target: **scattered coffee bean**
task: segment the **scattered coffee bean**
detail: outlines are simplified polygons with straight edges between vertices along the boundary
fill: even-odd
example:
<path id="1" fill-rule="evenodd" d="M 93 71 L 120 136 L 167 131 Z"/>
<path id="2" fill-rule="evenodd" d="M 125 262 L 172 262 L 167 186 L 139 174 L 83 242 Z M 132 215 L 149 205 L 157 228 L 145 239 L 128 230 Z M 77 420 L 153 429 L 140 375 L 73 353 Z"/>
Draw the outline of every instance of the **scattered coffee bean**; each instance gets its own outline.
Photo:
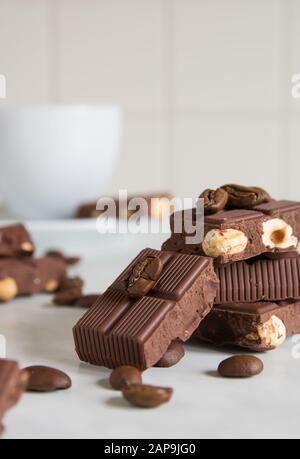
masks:
<path id="1" fill-rule="evenodd" d="M 218 370 L 219 374 L 224 377 L 238 378 L 242 378 L 254 376 L 259 375 L 263 371 L 264 367 L 263 362 L 255 356 L 245 355 L 241 355 L 237 356 L 234 356 L 225 360 L 219 365 Z"/>
<path id="2" fill-rule="evenodd" d="M 71 289 L 60 291 L 56 294 L 53 300 L 53 303 L 59 306 L 71 306 L 75 305 L 82 295 L 82 292 L 80 288 L 71 288 Z"/>
<path id="3" fill-rule="evenodd" d="M 185 353 L 183 346 L 179 341 L 175 340 L 170 345 L 168 349 L 162 358 L 157 362 L 156 367 L 163 367 L 167 368 L 175 365 L 184 357 Z"/>
<path id="4" fill-rule="evenodd" d="M 92 294 L 88 295 L 83 295 L 76 301 L 75 306 L 77 306 L 83 308 L 90 308 L 96 301 L 99 298 L 100 294 Z"/>
<path id="5" fill-rule="evenodd" d="M 59 259 L 63 261 L 68 265 L 74 265 L 80 262 L 80 257 L 74 256 L 69 257 L 65 255 L 60 251 L 56 250 L 50 250 L 46 252 L 46 256 L 55 258 Z"/>
<path id="6" fill-rule="evenodd" d="M 142 374 L 140 370 L 135 367 L 131 366 L 121 366 L 112 371 L 110 378 L 110 383 L 113 388 L 117 390 L 121 390 L 128 387 L 133 384 L 142 384 Z"/>
<path id="7" fill-rule="evenodd" d="M 27 391 L 47 392 L 66 389 L 71 388 L 72 382 L 69 376 L 63 372 L 57 369 L 45 366 L 31 366 L 22 370 L 29 373 L 29 379 L 27 387 Z"/>
<path id="8" fill-rule="evenodd" d="M 59 287 L 59 291 L 66 291 L 72 289 L 78 289 L 82 290 L 82 289 L 84 285 L 84 281 L 78 276 L 72 278 L 71 277 L 67 277 L 61 280 Z"/>
<path id="9" fill-rule="evenodd" d="M 139 384 L 135 384 L 123 389 L 122 390 L 123 396 L 127 401 L 136 406 L 146 408 L 153 408 L 159 406 L 164 403 L 168 402 L 172 396 L 173 392 L 173 388 L 165 388 L 147 385 Z"/>

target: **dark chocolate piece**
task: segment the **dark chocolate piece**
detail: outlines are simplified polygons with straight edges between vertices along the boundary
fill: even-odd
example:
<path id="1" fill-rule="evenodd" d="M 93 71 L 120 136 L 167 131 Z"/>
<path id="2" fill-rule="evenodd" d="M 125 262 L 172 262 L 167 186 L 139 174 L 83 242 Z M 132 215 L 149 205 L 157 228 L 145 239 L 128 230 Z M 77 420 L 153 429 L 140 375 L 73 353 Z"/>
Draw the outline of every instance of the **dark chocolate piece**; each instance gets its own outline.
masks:
<path id="1" fill-rule="evenodd" d="M 6 412 L 18 402 L 27 385 L 29 376 L 27 372 L 20 370 L 17 362 L 4 359 L 0 359 L 0 436 L 4 429 L 2 422 L 4 416 Z"/>
<path id="2" fill-rule="evenodd" d="M 286 337 L 296 334 L 300 332 L 300 301 L 279 304 L 263 302 L 259 303 L 237 303 L 229 305 L 216 305 L 211 312 L 201 323 L 194 335 L 196 337 L 219 346 L 224 345 L 235 345 L 257 351 L 264 351 L 274 349 L 283 343 Z"/>
<path id="3" fill-rule="evenodd" d="M 0 228 L 0 257 L 14 257 L 31 256 L 34 252 L 35 248 L 32 240 L 28 232 L 25 227 L 21 224 L 17 224 L 9 226 Z"/>
<path id="4" fill-rule="evenodd" d="M 94 364 L 114 368 L 124 365 L 131 365 L 143 370 L 156 364 L 160 358 L 164 355 L 172 341 L 178 338 L 185 341 L 189 338 L 200 322 L 210 311 L 216 292 L 217 282 L 211 259 L 145 249 L 137 257 L 124 271 L 112 285 L 73 328 L 76 350 L 81 360 Z M 163 264 L 162 273 L 150 292 L 144 297 L 137 299 L 130 298 L 126 293 L 124 286 L 130 277 L 136 264 L 149 257 L 159 257 Z"/>
<path id="5" fill-rule="evenodd" d="M 45 257 L 36 259 L 32 258 L 15 259 L 11 258 L 0 259 L 0 301 L 8 301 L 18 296 L 25 296 L 45 292 L 51 293 L 57 289 L 61 280 L 66 276 L 66 265 L 60 261 L 52 258 Z"/>
<path id="6" fill-rule="evenodd" d="M 216 266 L 216 273 L 220 281 L 216 298 L 214 304 L 226 304 L 247 302 L 272 301 L 278 302 L 282 300 L 291 299 L 300 299 L 300 256 L 276 259 L 259 259 L 239 262 L 220 266 Z"/>

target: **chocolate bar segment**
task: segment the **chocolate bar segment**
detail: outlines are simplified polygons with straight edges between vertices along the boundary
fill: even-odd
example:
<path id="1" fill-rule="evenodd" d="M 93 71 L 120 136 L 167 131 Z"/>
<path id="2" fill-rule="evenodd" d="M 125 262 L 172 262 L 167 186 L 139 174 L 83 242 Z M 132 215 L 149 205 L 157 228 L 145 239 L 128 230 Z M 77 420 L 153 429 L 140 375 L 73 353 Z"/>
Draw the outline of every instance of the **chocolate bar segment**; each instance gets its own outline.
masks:
<path id="1" fill-rule="evenodd" d="M 162 249 L 170 251 L 174 250 L 183 253 L 196 254 L 210 256 L 214 258 L 216 262 L 221 264 L 243 260 L 255 257 L 263 253 L 272 252 L 279 249 L 291 252 L 297 245 L 300 234 L 300 226 L 295 225 L 297 233 L 294 233 L 292 226 L 278 215 L 266 215 L 262 212 L 251 210 L 245 210 L 235 209 L 233 210 L 224 210 L 215 214 L 205 216 L 204 221 L 204 240 L 196 244 L 187 244 L 186 238 L 192 236 L 187 234 L 183 227 L 182 233 L 177 233 L 179 225 L 175 224 L 178 220 L 182 222 L 184 218 L 191 221 L 186 222 L 189 228 L 195 225 L 196 217 L 196 209 L 192 212 L 187 213 L 187 218 L 182 212 L 175 212 L 171 217 L 171 227 L 172 233 L 171 238 L 163 244 Z"/>
<path id="2" fill-rule="evenodd" d="M 280 301 L 288 299 L 300 299 L 300 256 L 294 253 L 293 257 L 273 259 L 266 259 L 262 258 L 254 260 L 242 261 L 236 263 L 216 266 L 216 273 L 220 282 L 215 302 L 215 304 L 220 304 L 243 303 L 265 301 Z"/>
<path id="3" fill-rule="evenodd" d="M 25 227 L 21 224 L 17 224 L 9 226 L 0 228 L 0 257 L 12 257 L 31 256 L 34 252 L 35 248 L 32 240 L 28 232 Z"/>
<path id="4" fill-rule="evenodd" d="M 61 280 L 67 276 L 66 264 L 60 260 L 55 259 L 51 257 L 46 257 L 37 259 L 31 258 L 14 259 L 10 258 L 0 259 L 0 301 L 7 301 L 12 299 L 17 296 L 24 296 L 31 295 L 43 292 L 51 292 L 57 289 Z"/>
<path id="5" fill-rule="evenodd" d="M 273 218 L 277 217 L 282 219 L 288 223 L 293 229 L 294 234 L 300 239 L 300 203 L 298 202 L 283 200 L 272 200 L 270 202 L 258 205 L 254 207 L 254 210 L 261 212 L 268 216 Z"/>
<path id="6" fill-rule="evenodd" d="M 277 303 L 260 302 L 256 303 L 239 303 L 228 305 L 216 305 L 211 312 L 201 323 L 194 335 L 195 337 L 219 346 L 228 345 L 235 345 L 257 351 L 264 351 L 274 349 L 283 343 L 286 337 L 300 332 L 300 301 L 287 301 L 289 302 Z"/>
<path id="7" fill-rule="evenodd" d="M 76 350 L 81 360 L 97 365 L 101 365 L 111 368 L 115 368 L 122 365 L 132 365 L 143 370 L 156 364 L 165 353 L 172 341 L 178 338 L 185 341 L 190 337 L 201 321 L 211 309 L 216 294 L 217 280 L 211 259 L 147 249 L 140 253 L 76 325 L 73 330 Z M 138 298 L 133 298 L 127 293 L 128 280 L 134 271 L 136 266 L 152 257 L 158 257 L 163 265 L 163 269 L 155 284 L 147 294 Z"/>
<path id="8" fill-rule="evenodd" d="M 6 412 L 18 402 L 23 392 L 26 388 L 28 381 L 29 375 L 25 372 L 21 372 L 16 362 L 4 359 L 0 359 L 0 436 L 4 429 L 2 421 L 4 416 Z"/>

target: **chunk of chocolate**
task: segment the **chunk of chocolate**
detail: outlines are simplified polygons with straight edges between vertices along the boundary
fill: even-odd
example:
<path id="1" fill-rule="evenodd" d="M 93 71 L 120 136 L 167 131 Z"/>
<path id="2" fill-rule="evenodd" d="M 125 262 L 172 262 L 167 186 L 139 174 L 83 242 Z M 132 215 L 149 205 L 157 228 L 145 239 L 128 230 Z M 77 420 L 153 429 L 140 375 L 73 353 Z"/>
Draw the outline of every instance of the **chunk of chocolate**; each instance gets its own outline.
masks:
<path id="1" fill-rule="evenodd" d="M 251 258 L 267 252 L 272 252 L 276 250 L 288 251 L 289 252 L 297 246 L 300 233 L 300 226 L 295 225 L 298 232 L 295 233 L 291 225 L 276 214 L 267 216 L 262 212 L 254 210 L 243 210 L 235 209 L 233 210 L 224 210 L 215 214 L 205 216 L 204 221 L 204 240 L 197 244 L 187 244 L 186 237 L 194 234 L 188 235 L 184 230 L 180 233 L 176 233 L 178 230 L 176 222 L 183 220 L 184 216 L 182 211 L 174 213 L 170 218 L 172 234 L 171 238 L 163 244 L 162 250 L 173 250 L 183 253 L 204 255 L 213 257 L 217 263 L 222 264 Z M 196 214 L 196 210 L 186 214 L 191 221 L 187 222 L 189 227 L 195 224 Z"/>
<path id="2" fill-rule="evenodd" d="M 275 349 L 285 341 L 286 336 L 290 336 L 300 332 L 300 301 L 295 302 L 275 303 L 262 302 L 256 303 L 237 303 L 229 305 L 216 305 L 211 312 L 201 323 L 194 335 L 196 337 L 219 346 L 226 345 L 235 345 L 257 351 L 263 351 Z"/>
<path id="3" fill-rule="evenodd" d="M 262 258 L 254 260 L 244 261 L 220 266 L 216 266 L 216 273 L 220 281 L 216 298 L 214 304 L 220 304 L 243 303 L 265 301 L 280 301 L 288 299 L 300 299 L 300 256 L 295 253 L 293 257 L 289 256 L 285 258 L 271 259 L 266 259 Z"/>
<path id="4" fill-rule="evenodd" d="M 4 429 L 2 422 L 5 414 L 10 408 L 17 404 L 22 394 L 26 388 L 28 382 L 29 374 L 24 371 L 20 371 L 19 367 L 17 362 L 4 359 L 0 359 L 0 436 Z"/>
<path id="5" fill-rule="evenodd" d="M 62 261 L 51 258 L 45 257 L 36 259 L 32 258 L 15 259 L 11 258 L 0 259 L 0 301 L 8 301 L 18 296 L 24 296 L 31 295 L 42 292 L 46 292 L 51 293 L 57 289 L 61 280 L 66 276 L 66 265 Z"/>
<path id="6" fill-rule="evenodd" d="M 270 218 L 278 218 L 282 219 L 293 228 L 293 231 L 296 237 L 300 238 L 300 202 L 297 202 L 285 200 L 272 200 L 269 202 L 265 203 L 255 206 L 254 209 L 255 210 L 263 213 Z"/>
<path id="7" fill-rule="evenodd" d="M 0 228 L 0 257 L 12 257 L 31 256 L 34 252 L 35 248 L 32 240 L 28 232 L 25 227 L 21 224 L 17 224 L 9 226 Z"/>
<path id="8" fill-rule="evenodd" d="M 81 360 L 97 365 L 101 365 L 112 368 L 124 365 L 130 365 L 143 370 L 156 364 L 165 353 L 172 341 L 178 338 L 186 341 L 211 309 L 216 294 L 217 280 L 211 259 L 207 258 L 153 250 L 145 249 L 133 261 L 76 325 L 73 330 L 76 350 Z M 163 267 L 162 272 L 150 291 L 144 296 L 140 298 L 131 298 L 126 291 L 126 286 L 137 264 L 151 257 L 157 257 L 161 260 Z"/>

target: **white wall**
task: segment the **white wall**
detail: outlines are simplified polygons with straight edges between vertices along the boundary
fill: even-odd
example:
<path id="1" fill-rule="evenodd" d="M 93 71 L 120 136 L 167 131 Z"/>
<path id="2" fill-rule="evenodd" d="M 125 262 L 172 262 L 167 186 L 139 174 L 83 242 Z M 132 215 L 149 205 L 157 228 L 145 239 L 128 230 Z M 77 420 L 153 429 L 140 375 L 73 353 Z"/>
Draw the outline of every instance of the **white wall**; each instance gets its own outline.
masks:
<path id="1" fill-rule="evenodd" d="M 24 103 L 73 102 L 112 102 L 122 105 L 125 115 L 125 121 L 121 160 L 108 191 L 114 191 L 123 186 L 131 191 L 169 189 L 182 196 L 195 196 L 205 187 L 232 181 L 264 185 L 275 195 L 300 198 L 298 181 L 300 137 L 300 100 L 291 99 L 291 76 L 300 71 L 300 0 L 0 0 L 0 72 L 7 77 L 7 99 L 0 102 L 0 106 Z"/>

